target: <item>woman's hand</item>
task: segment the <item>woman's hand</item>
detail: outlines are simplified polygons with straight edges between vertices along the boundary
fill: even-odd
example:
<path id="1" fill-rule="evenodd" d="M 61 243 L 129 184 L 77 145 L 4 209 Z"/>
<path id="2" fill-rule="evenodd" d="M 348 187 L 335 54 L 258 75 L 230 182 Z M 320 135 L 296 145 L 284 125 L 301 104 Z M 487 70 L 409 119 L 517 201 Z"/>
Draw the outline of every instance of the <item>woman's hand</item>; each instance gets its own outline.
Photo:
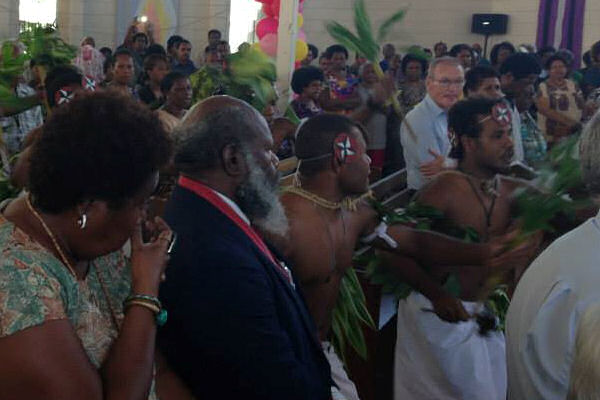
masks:
<path id="1" fill-rule="evenodd" d="M 169 258 L 167 251 L 174 235 L 164 220 L 159 217 L 155 217 L 153 222 L 146 222 L 146 228 L 150 233 L 150 239 L 146 244 L 142 237 L 142 225 L 138 226 L 131 238 L 132 250 L 131 260 L 132 266 L 132 293 L 157 296 L 159 285 L 164 273 Z"/>

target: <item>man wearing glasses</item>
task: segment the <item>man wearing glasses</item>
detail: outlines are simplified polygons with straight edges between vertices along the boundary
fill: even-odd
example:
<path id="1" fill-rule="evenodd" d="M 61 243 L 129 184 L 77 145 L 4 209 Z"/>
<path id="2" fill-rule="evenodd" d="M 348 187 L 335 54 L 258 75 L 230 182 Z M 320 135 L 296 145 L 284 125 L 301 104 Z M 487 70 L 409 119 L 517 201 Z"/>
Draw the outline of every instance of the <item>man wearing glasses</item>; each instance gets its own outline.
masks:
<path id="1" fill-rule="evenodd" d="M 413 190 L 418 190 L 433 176 L 445 168 L 455 168 L 455 161 L 447 157 L 451 147 L 448 131 L 447 111 L 459 100 L 464 83 L 464 71 L 457 58 L 447 57 L 443 57 L 432 60 L 426 81 L 427 95 L 412 111 L 407 114 L 401 126 L 401 139 L 407 171 L 407 186 Z"/>

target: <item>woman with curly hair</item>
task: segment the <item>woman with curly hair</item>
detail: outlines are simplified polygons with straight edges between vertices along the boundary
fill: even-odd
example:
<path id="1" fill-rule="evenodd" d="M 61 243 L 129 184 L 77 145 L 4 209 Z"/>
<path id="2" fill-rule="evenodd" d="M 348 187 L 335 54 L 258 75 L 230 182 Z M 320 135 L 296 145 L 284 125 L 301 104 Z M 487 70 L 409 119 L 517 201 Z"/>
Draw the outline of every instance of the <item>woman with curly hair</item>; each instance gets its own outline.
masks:
<path id="1" fill-rule="evenodd" d="M 70 103 L 55 110 L 32 147 L 28 183 L 29 193 L 9 203 L 0 215 L 0 396 L 4 399 L 154 399 L 153 373 L 156 325 L 165 321 L 165 314 L 157 297 L 159 284 L 163 275 L 172 233 L 161 219 L 146 224 L 150 241 L 142 240 L 142 224 L 146 217 L 147 203 L 158 182 L 158 170 L 169 159 L 170 143 L 155 115 L 133 100 L 116 93 L 98 92 L 90 95 L 79 95 Z M 121 249 L 131 239 L 131 257 L 126 259 Z"/>
<path id="2" fill-rule="evenodd" d="M 551 145 L 580 130 L 582 126 L 581 121 L 584 102 L 583 96 L 578 86 L 573 80 L 568 77 L 569 71 L 569 64 L 561 55 L 553 55 L 547 61 L 545 66 L 548 73 L 548 79 L 541 83 L 539 86 L 537 98 L 538 118 L 538 123 L 545 135 L 547 142 Z"/>
<path id="3" fill-rule="evenodd" d="M 399 83 L 398 87 L 400 91 L 399 100 L 405 116 L 415 106 L 422 101 L 427 93 L 425 82 L 425 76 L 428 66 L 427 61 L 420 57 L 408 53 L 402 60 L 401 69 L 403 78 Z"/>

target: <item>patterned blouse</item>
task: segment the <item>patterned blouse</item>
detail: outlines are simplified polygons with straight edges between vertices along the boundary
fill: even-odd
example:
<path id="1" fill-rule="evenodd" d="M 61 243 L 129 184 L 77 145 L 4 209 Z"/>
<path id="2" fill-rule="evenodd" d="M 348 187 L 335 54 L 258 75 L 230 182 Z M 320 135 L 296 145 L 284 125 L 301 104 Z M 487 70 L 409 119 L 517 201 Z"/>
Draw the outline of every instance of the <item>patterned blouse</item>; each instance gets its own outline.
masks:
<path id="1" fill-rule="evenodd" d="M 415 84 L 411 84 L 406 81 L 401 81 L 398 86 L 399 92 L 398 99 L 400 103 L 402 110 L 405 115 L 415 107 L 419 103 L 424 99 L 427 92 L 424 80 L 422 80 Z"/>
<path id="2" fill-rule="evenodd" d="M 62 263 L 45 248 L 33 240 L 24 232 L 0 215 L 0 337 L 5 337 L 52 320 L 69 319 L 90 361 L 98 368 L 104 363 L 110 347 L 119 334 L 112 321 L 111 306 L 115 312 L 119 326 L 124 318 L 122 304 L 130 292 L 130 267 L 122 251 L 115 252 L 98 258 L 91 262 L 90 269 L 84 281 L 77 281 Z M 153 387 L 149 399 L 156 399 Z M 104 292 L 101 282 L 103 282 L 109 299 Z"/>
<path id="3" fill-rule="evenodd" d="M 559 112 L 576 121 L 580 121 L 582 116 L 583 102 L 582 94 L 577 86 L 573 81 L 566 79 L 561 86 L 554 85 L 548 80 L 541 83 L 538 90 L 538 96 L 547 98 L 550 104 L 551 109 Z M 548 143 L 553 143 L 570 134 L 570 128 L 564 124 L 546 117 L 542 113 L 538 113 L 538 124 L 544 133 Z"/>
<path id="4" fill-rule="evenodd" d="M 530 166 L 535 167 L 542 161 L 545 159 L 547 148 L 547 144 L 545 139 L 535 120 L 533 118 L 528 111 L 526 111 L 520 114 L 521 122 L 521 135 L 525 156 L 525 160 Z"/>

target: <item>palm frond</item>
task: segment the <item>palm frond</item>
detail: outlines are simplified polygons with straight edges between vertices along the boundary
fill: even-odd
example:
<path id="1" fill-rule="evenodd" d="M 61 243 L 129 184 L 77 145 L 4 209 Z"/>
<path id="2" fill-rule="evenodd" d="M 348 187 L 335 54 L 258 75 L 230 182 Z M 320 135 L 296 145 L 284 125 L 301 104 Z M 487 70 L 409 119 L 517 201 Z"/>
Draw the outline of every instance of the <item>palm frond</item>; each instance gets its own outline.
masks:
<path id="1" fill-rule="evenodd" d="M 34 25 L 29 29 L 20 34 L 19 40 L 27 47 L 27 53 L 38 65 L 42 65 L 48 67 L 70 64 L 76 55 L 76 47 L 67 43 L 58 36 L 56 30 L 52 27 L 38 25 Z"/>
<path id="2" fill-rule="evenodd" d="M 0 63 L 0 84 L 11 86 L 17 77 L 21 76 L 24 70 L 25 62 L 30 58 L 25 54 L 15 51 L 15 45 L 12 41 L 7 41 L 2 44 L 1 52 L 2 56 Z"/>
<path id="3" fill-rule="evenodd" d="M 326 29 L 330 35 L 339 43 L 347 48 L 349 51 L 358 53 L 363 55 L 370 60 L 369 55 L 372 55 L 372 49 L 368 47 L 368 43 L 363 42 L 354 34 L 347 28 L 337 22 L 333 21 L 326 22 Z"/>
<path id="4" fill-rule="evenodd" d="M 237 77 L 252 78 L 261 77 L 270 81 L 276 81 L 276 68 L 272 60 L 264 53 L 252 48 L 249 49 L 232 54 L 227 59 L 227 70 L 232 75 Z"/>
<path id="5" fill-rule="evenodd" d="M 373 57 L 377 59 L 379 52 L 379 46 L 373 34 L 371 23 L 365 4 L 364 0 L 356 0 L 354 6 L 354 22 L 358 37 L 362 43 L 364 47 L 368 47 L 368 52 L 362 54 L 371 61 L 374 61 Z"/>
<path id="6" fill-rule="evenodd" d="M 402 9 L 391 16 L 384 21 L 380 26 L 378 31 L 377 40 L 378 42 L 382 42 L 388 35 L 393 26 L 403 20 L 403 19 L 406 14 L 406 9 Z"/>

